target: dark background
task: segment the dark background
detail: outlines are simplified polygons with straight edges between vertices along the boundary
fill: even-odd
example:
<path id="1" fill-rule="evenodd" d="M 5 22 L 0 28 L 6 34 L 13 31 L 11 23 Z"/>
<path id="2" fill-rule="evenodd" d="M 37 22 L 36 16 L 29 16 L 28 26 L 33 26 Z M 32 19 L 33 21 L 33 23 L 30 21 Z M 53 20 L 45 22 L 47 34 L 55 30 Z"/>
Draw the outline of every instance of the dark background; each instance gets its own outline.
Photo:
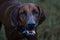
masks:
<path id="1" fill-rule="evenodd" d="M 46 20 L 39 26 L 37 31 L 38 33 L 38 39 L 41 40 L 60 40 L 60 0 L 17 0 L 20 1 L 22 3 L 30 3 L 28 2 L 33 3 L 34 3 L 41 7 L 41 9 L 42 7 L 45 12 L 46 16 Z M 5 31 L 4 32 L 4 28 L 3 26 L 0 32 L 0 40 L 6 40 Z M 25 40 L 24 38 L 23 40 Z"/>

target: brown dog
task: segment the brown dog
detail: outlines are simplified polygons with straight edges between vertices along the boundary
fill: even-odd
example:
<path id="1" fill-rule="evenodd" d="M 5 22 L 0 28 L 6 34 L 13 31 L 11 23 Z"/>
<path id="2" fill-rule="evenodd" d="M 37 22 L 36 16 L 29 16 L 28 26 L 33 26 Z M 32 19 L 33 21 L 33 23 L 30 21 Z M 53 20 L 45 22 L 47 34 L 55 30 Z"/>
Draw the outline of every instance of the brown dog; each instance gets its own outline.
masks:
<path id="1" fill-rule="evenodd" d="M 37 35 L 37 31 L 36 33 L 37 29 L 36 31 L 38 25 L 42 23 L 45 19 L 45 15 L 42 9 L 40 8 L 36 5 L 32 3 L 30 3 L 18 4 L 20 3 L 16 4 L 18 3 L 11 1 L 13 2 L 7 1 L 6 1 L 2 3 L 0 9 L 0 28 L 2 23 L 3 25 L 4 23 L 5 33 L 6 31 L 7 40 L 19 40 L 20 38 L 20 40 L 24 38 L 27 38 L 29 40 L 38 40 Z"/>

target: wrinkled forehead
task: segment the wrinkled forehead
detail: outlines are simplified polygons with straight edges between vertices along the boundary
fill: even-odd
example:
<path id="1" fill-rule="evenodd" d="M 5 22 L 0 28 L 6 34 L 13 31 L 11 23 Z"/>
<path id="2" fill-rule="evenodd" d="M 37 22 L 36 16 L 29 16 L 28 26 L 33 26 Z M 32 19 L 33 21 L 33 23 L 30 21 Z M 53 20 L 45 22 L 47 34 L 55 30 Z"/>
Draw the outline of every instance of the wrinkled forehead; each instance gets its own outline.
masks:
<path id="1" fill-rule="evenodd" d="M 35 4 L 31 3 L 24 3 L 26 4 L 22 4 L 20 7 L 20 11 L 26 10 L 24 11 L 31 12 L 33 10 L 39 11 L 38 10 L 38 9 Z"/>

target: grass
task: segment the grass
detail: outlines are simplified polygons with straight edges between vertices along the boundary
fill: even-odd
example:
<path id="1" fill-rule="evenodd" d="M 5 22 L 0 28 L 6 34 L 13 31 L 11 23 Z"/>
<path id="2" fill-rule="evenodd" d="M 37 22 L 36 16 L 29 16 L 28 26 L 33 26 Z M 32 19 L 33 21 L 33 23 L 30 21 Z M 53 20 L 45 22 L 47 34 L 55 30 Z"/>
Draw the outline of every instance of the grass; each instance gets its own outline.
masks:
<path id="1" fill-rule="evenodd" d="M 29 2 L 37 4 L 39 6 L 44 9 L 46 16 L 46 20 L 39 26 L 37 31 L 38 33 L 38 39 L 41 40 L 60 40 L 60 0 L 17 0 L 23 3 L 31 3 Z M 4 32 L 0 32 L 0 40 L 2 40 L 6 39 L 4 35 L 5 35 Z"/>

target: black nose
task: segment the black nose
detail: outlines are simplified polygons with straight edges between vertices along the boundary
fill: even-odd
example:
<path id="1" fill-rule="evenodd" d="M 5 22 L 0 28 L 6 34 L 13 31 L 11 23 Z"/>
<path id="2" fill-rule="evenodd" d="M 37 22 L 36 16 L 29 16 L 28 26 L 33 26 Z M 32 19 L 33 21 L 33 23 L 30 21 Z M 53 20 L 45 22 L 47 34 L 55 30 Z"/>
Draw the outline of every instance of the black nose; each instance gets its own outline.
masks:
<path id="1" fill-rule="evenodd" d="M 34 24 L 28 24 L 28 27 L 34 27 L 36 25 Z"/>
<path id="2" fill-rule="evenodd" d="M 35 26 L 35 24 L 28 24 L 27 29 L 29 30 L 33 30 Z"/>

